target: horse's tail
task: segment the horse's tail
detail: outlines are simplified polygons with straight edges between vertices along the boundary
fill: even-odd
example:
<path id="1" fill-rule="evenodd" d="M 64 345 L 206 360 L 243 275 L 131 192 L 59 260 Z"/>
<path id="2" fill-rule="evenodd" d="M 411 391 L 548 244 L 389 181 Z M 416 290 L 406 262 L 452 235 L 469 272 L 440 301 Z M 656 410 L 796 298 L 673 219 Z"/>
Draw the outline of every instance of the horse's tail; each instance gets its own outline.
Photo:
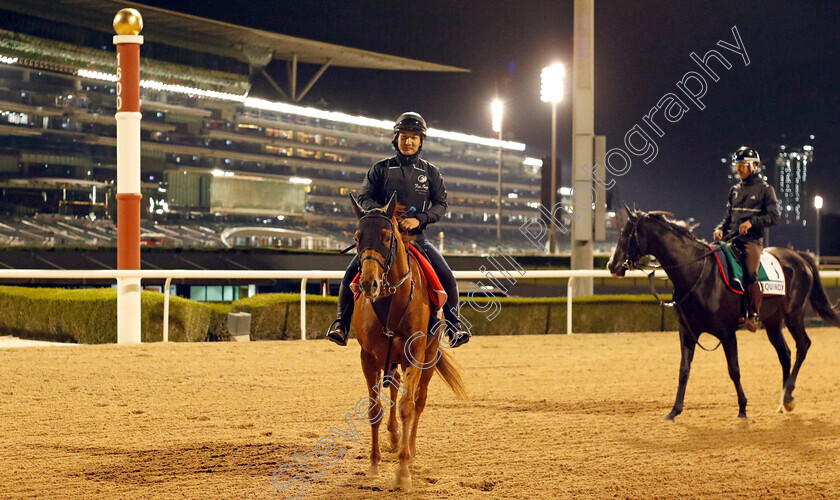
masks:
<path id="1" fill-rule="evenodd" d="M 463 381 L 452 357 L 448 352 L 448 349 L 443 348 L 439 350 L 441 355 L 436 364 L 435 369 L 440 376 L 455 394 L 458 399 L 467 400 L 469 399 L 465 389 Z"/>
<path id="2" fill-rule="evenodd" d="M 840 327 L 840 311 L 830 303 L 830 301 L 820 280 L 818 268 L 816 261 L 810 253 L 799 251 L 797 253 L 805 260 L 810 268 L 813 275 L 813 287 L 810 296 L 810 302 L 812 307 L 822 319 L 831 324 Z"/>

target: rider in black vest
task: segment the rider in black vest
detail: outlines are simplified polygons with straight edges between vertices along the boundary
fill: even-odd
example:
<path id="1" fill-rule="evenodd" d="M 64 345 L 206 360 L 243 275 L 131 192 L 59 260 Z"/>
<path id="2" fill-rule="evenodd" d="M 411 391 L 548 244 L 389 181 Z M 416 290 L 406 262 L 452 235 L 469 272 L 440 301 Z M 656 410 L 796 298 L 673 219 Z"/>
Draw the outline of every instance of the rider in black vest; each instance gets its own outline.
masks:
<path id="1" fill-rule="evenodd" d="M 775 190 L 759 176 L 760 158 L 757 152 L 750 148 L 742 147 L 733 154 L 732 164 L 741 179 L 740 183 L 731 187 L 727 202 L 727 214 L 715 229 L 713 236 L 715 241 L 721 240 L 728 231 L 737 229 L 740 235 L 733 242 L 733 246 L 739 249 L 744 256 L 744 281 L 747 286 L 747 302 L 749 309 L 745 325 L 751 331 L 756 332 L 758 325 L 760 308 L 763 295 L 757 280 L 761 253 L 763 249 L 763 235 L 765 229 L 777 224 L 780 214 Z"/>
<path id="2" fill-rule="evenodd" d="M 451 270 L 437 249 L 427 240 L 423 231 L 428 225 L 436 222 L 445 215 L 448 207 L 446 188 L 439 170 L 436 166 L 420 158 L 419 153 L 426 135 L 426 123 L 418 113 L 409 112 L 401 115 L 395 123 L 393 145 L 397 152 L 396 156 L 377 162 L 367 173 L 358 196 L 358 201 L 364 210 L 380 208 L 386 204 L 394 192 L 397 197 L 397 201 L 406 207 L 408 214 L 400 223 L 401 230 L 417 237 L 414 242 L 424 250 L 436 272 L 447 295 L 447 301 L 443 308 L 444 315 L 447 325 L 446 331 L 451 347 L 457 347 L 469 341 L 470 333 L 462 327 L 457 314 L 459 297 L 456 282 Z M 358 253 L 350 263 L 339 290 L 338 318 L 330 327 L 326 338 L 341 346 L 346 344 L 354 306 L 353 293 L 348 286 L 359 270 Z"/>

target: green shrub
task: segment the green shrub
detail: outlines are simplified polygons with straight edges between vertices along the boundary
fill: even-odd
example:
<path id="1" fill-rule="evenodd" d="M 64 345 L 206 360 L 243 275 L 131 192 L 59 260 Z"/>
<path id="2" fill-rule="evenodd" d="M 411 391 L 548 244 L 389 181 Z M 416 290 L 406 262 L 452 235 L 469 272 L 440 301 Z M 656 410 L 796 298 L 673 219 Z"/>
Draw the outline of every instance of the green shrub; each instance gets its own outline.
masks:
<path id="1" fill-rule="evenodd" d="M 0 331 L 26 338 L 77 342 L 86 344 L 117 342 L 117 291 L 111 288 L 103 289 L 61 289 L 10 287 L 0 286 L 0 306 L 6 313 L 0 316 Z M 169 341 L 204 341 L 210 322 L 211 310 L 200 303 L 177 297 L 170 297 Z M 143 342 L 162 341 L 163 294 L 150 292 L 141 292 L 141 338 Z"/>
<path id="2" fill-rule="evenodd" d="M 501 307 L 498 314 L 490 321 L 491 311 L 488 297 L 477 297 L 462 307 L 462 314 L 474 334 L 481 335 L 538 334 L 555 334 L 566 333 L 566 297 L 536 298 L 500 298 L 498 303 Z M 652 297 L 645 295 L 610 295 L 576 298 L 573 305 L 573 332 L 586 333 L 674 330 L 678 327 L 672 310 L 662 308 Z M 251 313 L 251 338 L 256 339 L 270 339 L 274 340 L 297 339 L 300 335 L 300 295 L 291 293 L 281 294 L 261 294 L 234 302 L 234 311 Z M 336 317 L 336 298 L 316 295 L 307 295 L 307 338 L 323 338 L 327 327 Z"/>
<path id="3" fill-rule="evenodd" d="M 536 298 L 500 298 L 494 307 L 498 309 L 497 316 L 489 305 L 490 299 L 483 297 L 476 297 L 461 307 L 462 316 L 471 326 L 472 333 L 480 335 L 539 334 L 557 334 L 566 333 L 567 305 L 566 297 Z M 579 333 L 597 333 L 672 330 L 678 329 L 674 313 L 669 309 L 664 310 L 652 297 L 645 295 L 603 295 L 575 298 L 573 304 L 573 320 L 572 331 Z"/>
<path id="4" fill-rule="evenodd" d="M 223 341 L 230 340 L 230 335 L 227 328 L 227 317 L 228 313 L 233 312 L 233 305 L 229 303 L 201 303 L 210 310 L 210 324 L 206 340 L 211 341 Z"/>
<path id="5" fill-rule="evenodd" d="M 291 293 L 274 293 L 272 294 L 260 294 L 234 302 L 233 307 L 236 312 L 246 312 L 251 314 L 251 338 L 255 340 L 283 340 L 300 338 L 300 295 Z M 325 338 L 326 329 L 335 318 L 337 298 L 306 294 L 307 338 Z"/>
<path id="6" fill-rule="evenodd" d="M 0 316 L 0 332 L 30 338 L 87 343 L 112 343 L 117 341 L 116 289 L 89 289 L 73 290 L 0 286 L 0 305 L 6 313 Z M 300 338 L 300 295 L 291 293 L 258 294 L 229 304 L 200 303 L 178 297 L 170 297 L 169 341 L 227 340 L 230 336 L 227 330 L 227 315 L 230 311 L 251 313 L 251 338 L 257 340 L 283 340 Z M 560 334 L 566 332 L 566 297 L 534 298 L 498 298 L 499 312 L 491 319 L 490 298 L 476 297 L 462 307 L 462 315 L 475 335 Z M 645 295 L 614 295 L 576 298 L 574 302 L 573 331 L 581 333 L 677 330 L 674 311 L 661 308 L 652 297 Z M 335 319 L 337 298 L 307 294 L 307 339 L 323 338 L 327 327 Z M 141 332 L 143 343 L 162 340 L 163 295 L 159 293 L 141 292 Z"/>

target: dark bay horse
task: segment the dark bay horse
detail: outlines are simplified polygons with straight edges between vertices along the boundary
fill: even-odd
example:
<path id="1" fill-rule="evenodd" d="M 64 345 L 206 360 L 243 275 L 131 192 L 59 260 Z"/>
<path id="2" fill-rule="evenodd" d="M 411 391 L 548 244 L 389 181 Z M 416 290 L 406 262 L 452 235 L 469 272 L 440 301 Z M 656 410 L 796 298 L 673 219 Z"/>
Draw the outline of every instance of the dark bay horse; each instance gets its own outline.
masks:
<path id="1" fill-rule="evenodd" d="M 436 370 L 457 396 L 465 398 L 466 394 L 461 377 L 446 349 L 439 349 L 440 333 L 436 333 L 426 342 L 431 313 L 427 291 L 416 262 L 408 256 L 406 246 L 412 238 L 399 233 L 399 211 L 394 195 L 384 209 L 364 211 L 351 195 L 352 206 L 358 219 L 358 228 L 355 238 L 361 268 L 359 285 L 362 292 L 354 306 L 353 325 L 361 350 L 361 360 L 370 398 L 368 411 L 372 434 L 369 476 L 378 476 L 381 457 L 379 446 L 379 425 L 384 412 L 379 396 L 380 386 L 390 387 L 391 405 L 388 426 L 391 444 L 398 453 L 399 463 L 392 483 L 395 488 L 411 490 L 410 466 L 416 454 L 416 437 L 419 418 L 425 406 L 428 384 Z M 398 388 L 402 396 L 398 403 L 402 429 L 400 434 L 396 421 L 396 402 Z M 396 364 L 402 371 L 391 371 Z"/>
<path id="2" fill-rule="evenodd" d="M 703 331 L 720 339 L 727 361 L 729 374 L 737 393 L 740 417 L 746 418 L 746 400 L 740 381 L 736 333 L 741 306 L 741 297 L 727 288 L 706 242 L 695 237 L 685 225 L 669 219 L 669 213 L 633 211 L 626 207 L 628 217 L 607 267 L 614 276 L 623 276 L 628 268 L 634 267 L 644 255 L 654 255 L 673 283 L 681 346 L 681 359 L 678 390 L 673 408 L 665 418 L 671 421 L 683 411 L 683 402 L 691 364 L 699 336 Z M 767 248 L 781 263 L 785 279 L 785 296 L 769 296 L 764 299 L 759 315 L 765 326 L 768 338 L 776 350 L 781 364 L 783 391 L 779 411 L 793 411 L 795 404 L 792 394 L 798 374 L 811 343 L 804 326 L 804 318 L 808 302 L 826 322 L 840 327 L 840 313 L 830 302 L 820 281 L 816 262 L 810 254 L 782 248 Z M 796 342 L 796 358 L 792 370 L 790 351 L 782 333 L 783 321 Z"/>

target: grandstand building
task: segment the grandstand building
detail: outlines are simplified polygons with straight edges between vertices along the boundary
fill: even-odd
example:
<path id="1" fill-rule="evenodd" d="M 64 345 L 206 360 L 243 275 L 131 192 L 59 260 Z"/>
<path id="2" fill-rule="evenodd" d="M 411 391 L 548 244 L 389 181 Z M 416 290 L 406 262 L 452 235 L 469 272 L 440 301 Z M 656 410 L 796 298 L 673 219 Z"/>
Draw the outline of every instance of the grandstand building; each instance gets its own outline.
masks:
<path id="1" fill-rule="evenodd" d="M 144 44 L 141 48 L 142 168 L 143 201 L 147 209 L 143 232 L 146 243 L 186 245 L 193 240 L 216 244 L 281 244 L 313 249 L 345 246 L 356 222 L 346 196 L 356 191 L 371 164 L 393 154 L 391 143 L 393 118 L 357 116 L 308 106 L 300 103 L 324 71 L 340 66 L 385 70 L 458 71 L 462 69 L 286 36 L 117 0 L 0 0 L 0 211 L 8 216 L 47 214 L 25 230 L 32 234 L 49 233 L 67 243 L 84 241 L 93 229 L 69 222 L 60 215 L 107 221 L 98 231 L 98 244 L 112 242 L 116 192 L 115 53 L 111 20 L 119 8 L 135 7 L 145 16 Z M 483 252 L 495 246 L 498 140 L 430 128 L 423 157 L 441 167 L 449 193 L 449 214 L 428 233 L 434 239 L 443 231 L 446 252 Z M 540 198 L 539 160 L 527 157 L 525 144 L 503 141 L 503 240 L 515 250 L 534 251 L 517 230 L 524 220 L 535 215 Z M 285 90 L 264 69 L 276 61 L 288 65 L 290 78 Z M 273 100 L 250 95 L 255 78 L 264 78 L 278 91 Z M 27 239 L 14 224 L 0 223 L 0 240 L 13 244 Z M 303 86 L 297 83 L 297 64 L 319 65 L 314 77 Z"/>

